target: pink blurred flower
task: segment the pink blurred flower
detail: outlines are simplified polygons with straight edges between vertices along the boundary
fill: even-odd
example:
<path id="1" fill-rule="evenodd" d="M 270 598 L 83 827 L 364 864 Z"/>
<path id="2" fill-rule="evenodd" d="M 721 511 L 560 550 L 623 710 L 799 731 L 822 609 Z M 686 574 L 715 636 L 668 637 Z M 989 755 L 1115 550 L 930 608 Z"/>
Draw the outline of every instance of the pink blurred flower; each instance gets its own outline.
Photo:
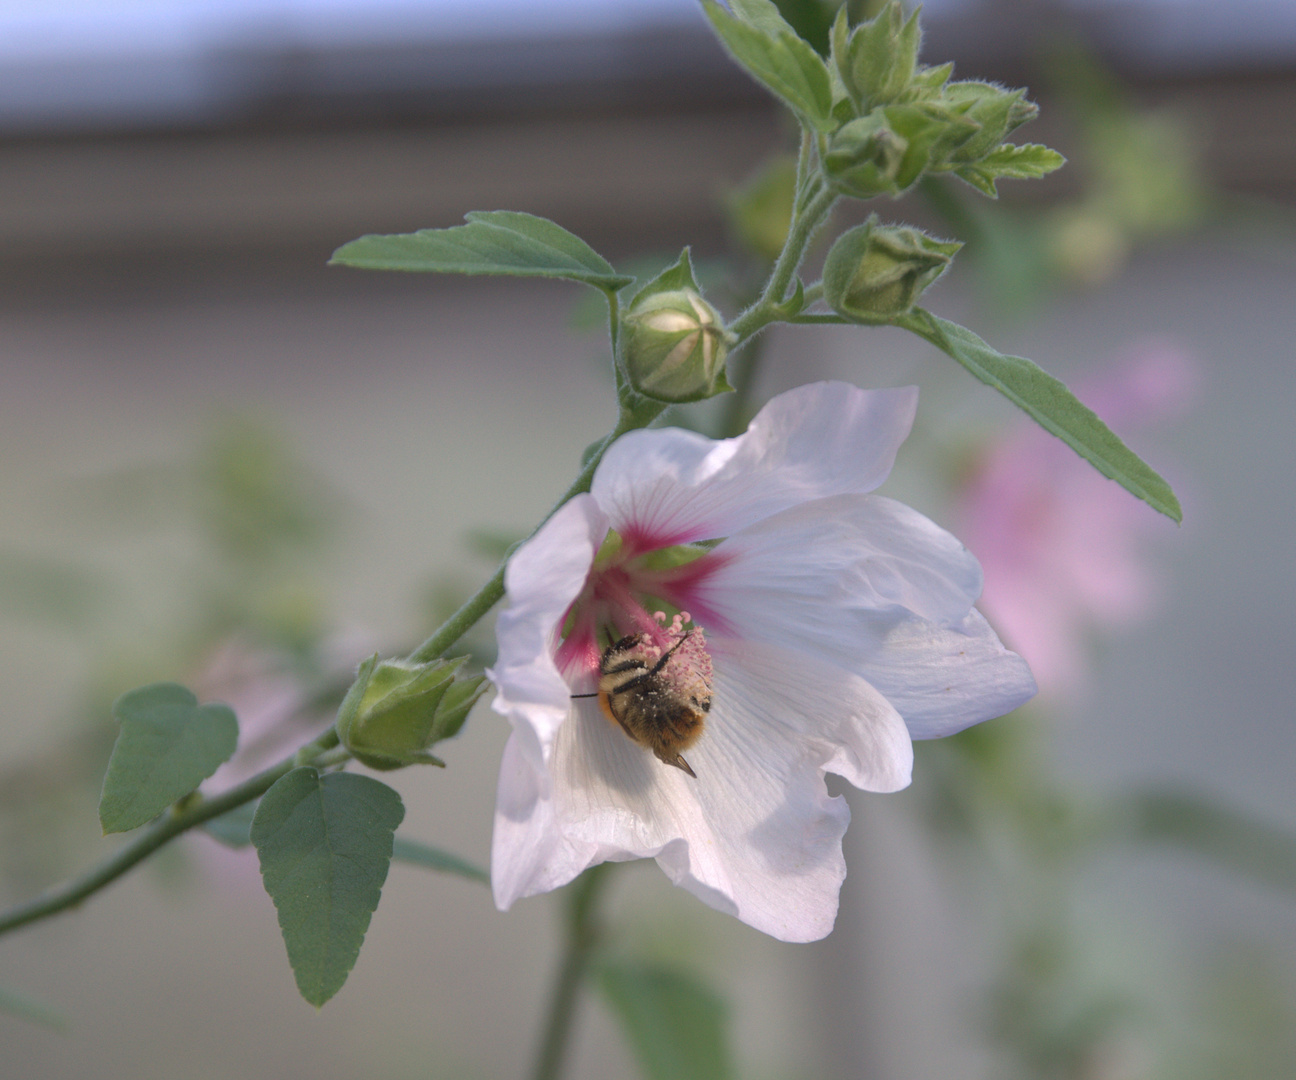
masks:
<path id="1" fill-rule="evenodd" d="M 220 701 L 232 707 L 240 725 L 236 753 L 203 784 L 206 793 L 223 792 L 279 761 L 328 728 L 337 710 L 314 703 L 319 684 L 311 685 L 285 653 L 259 646 L 236 634 L 216 646 L 191 681 L 191 687 L 201 702 Z M 232 847 L 209 836 L 199 836 L 194 846 L 203 870 L 221 882 L 251 883 L 259 880 L 256 855 L 252 846 Z M 317 657 L 325 675 L 343 679 L 354 672 L 356 659 L 374 651 L 369 634 L 355 632 L 325 641 Z"/>
<path id="2" fill-rule="evenodd" d="M 1147 538 L 1173 528 L 1169 522 L 1078 457 L 1072 449 L 1031 422 L 1025 421 L 988 449 L 959 500 L 959 531 L 982 564 L 986 581 L 979 605 L 1007 643 L 1028 661 L 1044 696 L 1057 697 L 1081 689 L 1088 674 L 1088 635 L 1129 626 L 1151 613 L 1158 599 L 1159 579 L 1145 552 Z M 1077 386 L 1077 394 L 1119 434 L 1137 426 L 1184 413 L 1196 394 L 1198 368 L 1174 343 L 1157 338 L 1137 344 L 1107 374 Z"/>

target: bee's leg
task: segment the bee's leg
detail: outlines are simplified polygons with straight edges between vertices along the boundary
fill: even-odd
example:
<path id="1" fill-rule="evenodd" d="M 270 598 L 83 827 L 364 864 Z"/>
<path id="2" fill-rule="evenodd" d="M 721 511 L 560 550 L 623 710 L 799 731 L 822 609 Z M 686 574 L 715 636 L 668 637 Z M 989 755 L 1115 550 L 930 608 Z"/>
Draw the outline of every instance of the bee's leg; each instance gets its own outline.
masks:
<path id="1" fill-rule="evenodd" d="M 655 751 L 657 758 L 667 764 L 676 767 L 687 773 L 691 777 L 696 779 L 696 775 L 685 759 L 681 755 L 677 753 L 672 757 L 667 752 L 659 751 Z"/>

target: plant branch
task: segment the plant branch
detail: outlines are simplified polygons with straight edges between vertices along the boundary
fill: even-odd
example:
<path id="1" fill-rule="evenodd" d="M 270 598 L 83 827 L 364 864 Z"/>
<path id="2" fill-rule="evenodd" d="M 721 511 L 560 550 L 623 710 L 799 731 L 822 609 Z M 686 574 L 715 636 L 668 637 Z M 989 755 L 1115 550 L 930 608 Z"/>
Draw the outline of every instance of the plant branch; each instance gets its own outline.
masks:
<path id="1" fill-rule="evenodd" d="M 730 324 L 729 329 L 738 338 L 732 347 L 734 351 L 770 323 L 785 318 L 778 313 L 777 307 L 784 299 L 814 235 L 824 223 L 838 196 L 816 177 L 812 177 L 807 183 L 805 207 L 801 212 L 794 215 L 787 239 L 761 296 L 755 303 Z"/>
<path id="2" fill-rule="evenodd" d="M 174 807 L 147 826 L 137 835 L 87 872 L 43 894 L 0 915 L 0 935 L 74 907 L 118 878 L 178 835 L 260 797 L 281 777 L 299 765 L 312 763 L 317 755 L 323 755 L 337 746 L 337 733 L 332 729 L 297 753 L 217 796 L 199 799 L 187 805 Z"/>
<path id="3" fill-rule="evenodd" d="M 581 990 L 599 939 L 597 911 L 603 888 L 615 863 L 603 863 L 585 871 L 570 888 L 567 898 L 566 939 L 564 957 L 550 995 L 548 1016 L 540 1049 L 532 1076 L 534 1080 L 557 1080 L 561 1075 Z"/>

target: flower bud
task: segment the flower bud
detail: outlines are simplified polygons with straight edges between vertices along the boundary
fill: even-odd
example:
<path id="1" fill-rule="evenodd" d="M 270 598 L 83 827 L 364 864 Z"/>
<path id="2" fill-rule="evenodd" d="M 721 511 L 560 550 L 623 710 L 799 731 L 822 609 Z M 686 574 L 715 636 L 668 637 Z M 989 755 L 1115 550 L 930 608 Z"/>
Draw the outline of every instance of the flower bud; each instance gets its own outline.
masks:
<path id="1" fill-rule="evenodd" d="M 620 346 L 622 370 L 636 391 L 648 398 L 673 403 L 695 402 L 731 389 L 723 374 L 731 337 L 715 309 L 700 295 L 686 249 L 677 265 L 660 274 L 634 297 L 623 319 Z"/>
<path id="2" fill-rule="evenodd" d="M 824 172 L 836 188 L 844 194 L 863 199 L 886 193 L 896 194 L 902 189 L 899 180 L 909 148 L 908 141 L 889 126 L 883 111 L 879 109 L 844 125 L 833 135 L 823 159 Z"/>
<path id="3" fill-rule="evenodd" d="M 898 195 L 912 185 L 928 170 L 938 167 L 952 151 L 978 132 L 978 124 L 938 101 L 884 106 L 845 124 L 832 136 L 823 160 L 824 171 L 836 189 L 851 197 L 870 198 L 883 193 Z"/>
<path id="4" fill-rule="evenodd" d="M 464 659 L 417 664 L 399 660 L 378 660 L 376 654 L 361 665 L 356 679 L 338 711 L 337 730 L 342 743 L 364 764 L 383 771 L 417 763 L 444 765 L 427 751 L 430 746 L 457 733 L 484 688 L 484 676 L 457 678 L 456 673 Z"/>
<path id="5" fill-rule="evenodd" d="M 868 322 L 903 314 L 912 308 L 925 288 L 942 274 L 962 244 L 935 240 L 916 228 L 878 225 L 876 217 L 872 215 L 867 222 L 842 234 L 833 245 L 825 262 L 823 277 L 825 299 L 840 314 L 850 319 Z"/>

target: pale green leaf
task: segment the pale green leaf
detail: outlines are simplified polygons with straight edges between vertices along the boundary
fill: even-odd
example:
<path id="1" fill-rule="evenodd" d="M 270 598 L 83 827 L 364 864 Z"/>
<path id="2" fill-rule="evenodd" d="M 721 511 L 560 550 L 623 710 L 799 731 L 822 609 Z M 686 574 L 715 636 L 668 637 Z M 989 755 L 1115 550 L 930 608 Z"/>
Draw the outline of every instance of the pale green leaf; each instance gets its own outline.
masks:
<path id="1" fill-rule="evenodd" d="M 1056 151 L 1041 144 L 1029 144 L 1017 145 L 1004 143 L 980 160 L 953 170 L 957 176 L 991 197 L 997 197 L 995 181 L 999 179 L 1033 179 L 1040 178 L 1062 167 L 1066 161 L 1065 157 Z"/>
<path id="2" fill-rule="evenodd" d="M 443 229 L 427 229 L 405 234 L 363 236 L 337 249 L 330 262 L 358 268 L 420 272 L 542 277 L 574 280 L 611 292 L 631 283 L 634 278 L 620 274 L 580 238 L 545 218 L 514 211 L 475 211 L 466 215 L 467 224 Z"/>
<path id="3" fill-rule="evenodd" d="M 1259 820 L 1194 792 L 1150 791 L 1139 793 L 1110 805 L 1106 814 L 1114 836 L 1134 842 L 1158 844 L 1184 851 L 1296 897 L 1296 834 Z"/>
<path id="4" fill-rule="evenodd" d="M 229 847 L 237 849 L 248 846 L 251 842 L 250 831 L 257 803 L 246 803 L 222 815 L 208 821 L 202 827 L 209 835 Z"/>
<path id="5" fill-rule="evenodd" d="M 600 966 L 599 987 L 623 1029 L 647 1080 L 726 1080 L 734 1075 L 726 1033 L 727 1007 L 715 993 L 681 972 L 631 961 L 615 961 Z"/>
<path id="6" fill-rule="evenodd" d="M 66 1032 L 69 1027 L 67 1019 L 61 1012 L 7 988 L 0 987 L 0 1012 L 60 1032 Z"/>
<path id="7" fill-rule="evenodd" d="M 190 690 L 173 683 L 157 683 L 128 692 L 116 701 L 112 710 L 122 726 L 109 762 L 99 808 L 101 824 L 105 833 L 128 831 L 142 825 L 191 792 L 235 752 L 239 727 L 233 711 L 223 704 L 200 705 Z"/>
<path id="8" fill-rule="evenodd" d="M 734 17 L 714 0 L 703 0 L 705 10 L 718 35 L 737 63 L 778 96 L 807 123 L 818 130 L 828 132 L 837 126 L 832 114 L 832 90 L 828 72 L 823 60 L 810 45 L 795 35 L 789 28 L 774 34 Z"/>
<path id="9" fill-rule="evenodd" d="M 774 0 L 729 0 L 729 6 L 739 19 L 771 36 L 777 36 L 783 33 L 795 34 L 793 27 L 786 21 Z"/>
<path id="10" fill-rule="evenodd" d="M 489 885 L 490 879 L 486 870 L 456 855 L 405 837 L 397 836 L 394 841 L 392 859 L 436 871 L 454 874 L 475 881 Z"/>
<path id="11" fill-rule="evenodd" d="M 377 908 L 392 856 L 394 831 L 405 814 L 399 795 L 388 786 L 369 777 L 342 772 L 321 775 L 312 767 L 300 767 L 283 776 L 262 798 L 252 823 L 251 838 L 258 852 L 264 884 L 276 906 L 280 926 L 299 991 L 308 1002 L 320 1007 L 339 991 L 356 961 L 373 912 Z"/>
<path id="12" fill-rule="evenodd" d="M 971 331 L 916 307 L 913 311 L 896 319 L 895 323 L 917 334 L 950 355 L 980 380 L 998 390 L 1051 433 L 1062 439 L 1094 467 L 1160 512 L 1178 522 L 1182 520 L 1181 507 L 1169 484 L 1120 440 L 1095 413 L 1076 398 L 1064 384 L 1027 359 L 999 353 Z"/>

